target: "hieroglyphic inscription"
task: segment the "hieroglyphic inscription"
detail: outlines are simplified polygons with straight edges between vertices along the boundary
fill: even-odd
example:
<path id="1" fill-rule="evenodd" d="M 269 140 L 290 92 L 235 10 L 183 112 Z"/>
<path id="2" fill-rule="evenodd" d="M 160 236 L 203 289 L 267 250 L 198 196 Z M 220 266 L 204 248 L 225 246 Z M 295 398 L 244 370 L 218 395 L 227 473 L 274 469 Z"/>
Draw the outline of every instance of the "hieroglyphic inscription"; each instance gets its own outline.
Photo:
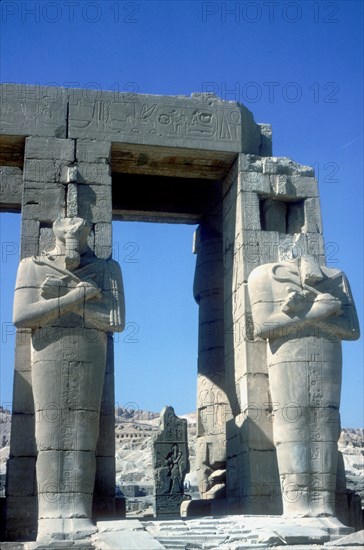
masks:
<path id="1" fill-rule="evenodd" d="M 61 138 L 66 137 L 67 97 L 67 90 L 62 88 L 33 86 L 29 86 L 18 84 L 4 84 L 0 86 L 0 115 L 1 123 L 0 134 L 9 135 L 25 135 L 52 136 Z"/>
<path id="2" fill-rule="evenodd" d="M 139 142 L 143 136 L 150 143 L 159 142 L 161 138 L 185 138 L 189 141 L 214 141 L 230 144 L 229 148 L 240 145 L 241 135 L 241 113 L 238 104 L 229 105 L 209 104 L 200 100 L 173 98 L 163 98 L 163 103 L 150 96 L 137 96 L 131 98 L 122 94 L 115 98 L 115 94 L 104 92 L 93 98 L 75 94 L 70 102 L 70 136 L 79 138 L 86 137 L 110 138 L 114 141 L 122 141 L 128 137 L 127 141 Z"/>

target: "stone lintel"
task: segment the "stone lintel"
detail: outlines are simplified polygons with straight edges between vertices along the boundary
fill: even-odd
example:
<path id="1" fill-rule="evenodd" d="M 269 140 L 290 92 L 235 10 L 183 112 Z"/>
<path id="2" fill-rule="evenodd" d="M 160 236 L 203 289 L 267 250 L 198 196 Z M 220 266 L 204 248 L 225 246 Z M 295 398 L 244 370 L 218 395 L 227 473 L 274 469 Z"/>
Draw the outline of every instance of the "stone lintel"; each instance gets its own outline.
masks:
<path id="1" fill-rule="evenodd" d="M 2 112 L 0 134 L 20 136 L 46 136 L 62 138 L 66 137 L 67 133 L 67 104 L 68 96 L 66 88 L 36 86 L 22 84 L 10 83 L 0 85 L 0 103 Z"/>
<path id="2" fill-rule="evenodd" d="M 209 94 L 194 94 L 190 97 L 184 96 L 164 96 L 141 94 L 119 93 L 112 91 L 73 89 L 59 87 L 6 83 L 0 85 L 0 97 L 2 112 L 1 134 L 13 136 L 46 136 L 60 138 L 76 138 L 107 141 L 118 143 L 140 144 L 192 149 L 203 149 L 211 151 L 241 152 L 255 154 L 266 154 L 270 152 L 267 142 L 270 138 L 269 126 L 256 124 L 252 114 L 246 107 L 236 102 L 222 100 Z"/>
<path id="3" fill-rule="evenodd" d="M 72 90 L 69 101 L 69 138 L 79 138 L 100 139 L 114 142 L 203 149 L 216 151 L 245 152 L 259 153 L 261 142 L 261 132 L 250 111 L 239 103 L 222 101 L 218 98 L 204 95 L 184 96 L 164 96 L 140 94 L 117 93 L 109 91 Z"/>

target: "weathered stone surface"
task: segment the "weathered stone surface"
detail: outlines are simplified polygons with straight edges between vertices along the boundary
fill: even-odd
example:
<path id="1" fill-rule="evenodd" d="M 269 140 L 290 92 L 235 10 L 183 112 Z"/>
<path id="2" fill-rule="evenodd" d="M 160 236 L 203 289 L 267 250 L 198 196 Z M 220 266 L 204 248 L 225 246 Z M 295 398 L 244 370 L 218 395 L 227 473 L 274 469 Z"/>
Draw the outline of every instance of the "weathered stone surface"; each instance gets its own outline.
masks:
<path id="1" fill-rule="evenodd" d="M 20 191 L 23 187 L 21 265 L 16 294 L 16 321 L 20 334 L 30 333 L 17 347 L 13 429 L 8 476 L 9 495 L 17 496 L 16 467 L 19 462 L 28 499 L 32 498 L 35 454 L 34 427 L 38 454 L 38 482 L 55 483 L 51 491 L 39 490 L 40 518 L 51 522 L 42 524 L 39 534 L 60 536 L 74 528 L 78 537 L 95 529 L 90 523 L 92 491 L 95 513 L 115 512 L 113 415 L 107 405 L 113 401 L 112 332 L 121 328 L 123 295 L 111 256 L 112 244 L 111 223 L 113 210 L 118 219 L 200 223 L 195 242 L 197 260 L 194 293 L 199 309 L 197 456 L 200 491 L 204 499 L 226 498 L 230 510 L 280 513 L 283 502 L 299 498 L 299 505 L 284 503 L 287 513 L 300 509 L 303 514 L 333 513 L 336 469 L 335 445 L 339 429 L 340 358 L 339 340 L 358 337 L 357 321 L 347 281 L 339 271 L 325 269 L 325 253 L 318 191 L 313 169 L 286 158 L 272 157 L 270 126 L 256 124 L 250 112 L 239 103 L 222 101 L 210 94 L 168 97 L 2 84 L 1 89 L 2 134 L 0 141 L 0 209 L 15 211 L 20 209 Z M 179 469 L 181 451 L 169 441 L 164 453 L 164 497 L 173 495 L 182 478 Z M 247 291 L 256 271 L 268 265 L 286 266 L 280 292 L 271 295 L 272 276 L 261 287 L 262 298 Z M 7 532 L 17 539 L 30 532 L 34 513 L 29 515 L 22 535 L 11 506 Z M 55 239 L 50 228 L 57 218 L 72 220 L 73 227 L 59 228 Z M 76 227 L 80 218 L 87 220 L 88 236 L 80 239 Z M 47 494 L 61 495 L 56 504 L 45 502 Z M 32 392 L 36 400 L 33 417 Z M 282 483 L 279 487 L 277 460 Z M 345 506 L 344 488 L 340 493 Z"/>
<path id="2" fill-rule="evenodd" d="M 123 292 L 120 270 L 115 262 L 98 261 L 88 249 L 86 240 L 91 226 L 86 220 L 77 217 L 58 219 L 53 225 L 57 246 L 46 255 L 25 260 L 19 265 L 14 306 L 14 322 L 17 327 L 32 329 L 32 384 L 37 420 L 36 424 L 38 503 L 38 539 L 78 538 L 95 530 L 90 521 L 96 469 L 95 451 L 99 430 L 99 413 L 106 363 L 106 331 L 123 330 Z M 70 339 L 70 326 L 73 334 Z"/>
<path id="3" fill-rule="evenodd" d="M 155 515 L 179 515 L 180 505 L 187 496 L 184 493 L 184 479 L 189 470 L 188 445 L 187 438 L 187 421 L 176 416 L 172 407 L 168 406 L 162 410 L 160 417 L 160 430 L 153 442 L 153 464 L 155 471 Z"/>
<path id="4" fill-rule="evenodd" d="M 146 531 L 136 531 L 138 532 L 124 530 L 122 531 L 113 531 L 101 533 L 93 536 L 93 542 L 97 550 L 120 550 L 124 548 L 130 550 L 163 550 L 165 547 L 152 537 Z"/>
<path id="5" fill-rule="evenodd" d="M 233 102 L 223 102 L 216 97 L 207 97 L 203 95 L 195 95 L 191 98 L 180 96 L 160 96 L 120 94 L 109 92 L 88 91 L 86 96 L 82 90 L 73 90 L 70 102 L 69 123 L 69 134 L 71 138 L 85 139 L 99 139 L 116 142 L 134 143 L 227 151 L 259 152 L 261 141 L 260 129 L 255 123 L 250 111 L 241 105 Z"/>
<path id="6" fill-rule="evenodd" d="M 9 461 L 8 467 L 10 474 L 11 483 L 7 486 L 6 490 L 7 496 L 20 497 L 36 496 L 36 486 L 35 479 L 27 474 L 29 470 L 34 471 L 36 461 L 35 457 L 21 456 L 17 457 L 12 457 Z M 30 460 L 32 463 L 28 464 Z"/>
<path id="7" fill-rule="evenodd" d="M 27 497 L 23 495 L 18 496 L 10 496 L 6 498 L 7 510 L 7 531 L 6 529 L 7 540 L 18 540 L 24 536 L 23 540 L 27 540 L 30 541 L 35 540 L 36 535 L 37 517 L 37 497 L 33 496 Z M 19 510 L 22 511 L 21 521 L 19 521 Z"/>
<path id="8" fill-rule="evenodd" d="M 226 515 L 221 518 L 218 513 L 214 517 L 188 518 L 183 521 L 179 520 L 164 522 L 155 520 L 144 522 L 147 530 L 160 542 L 167 548 L 182 548 L 186 545 L 209 548 L 213 550 L 240 550 L 244 548 L 266 548 L 270 547 L 307 549 L 317 546 L 321 548 L 330 538 L 331 534 L 337 535 L 340 531 L 339 525 L 327 525 L 324 520 L 316 519 L 296 518 L 289 521 L 278 516 Z M 184 504 L 184 507 L 194 509 L 194 503 L 204 505 L 204 509 L 213 507 L 214 501 L 193 501 Z M 342 527 L 342 531 L 350 531 L 350 529 Z"/>
<path id="9" fill-rule="evenodd" d="M 92 542 L 95 548 L 99 550 L 119 549 L 152 550 L 157 550 L 165 548 L 156 539 L 147 532 L 141 522 L 137 520 L 128 520 L 119 521 L 97 521 L 97 534 L 93 535 Z"/>
<path id="10" fill-rule="evenodd" d="M 59 160 L 71 162 L 75 161 L 75 141 L 70 139 L 44 138 L 31 136 L 26 139 L 25 150 L 25 156 L 27 159 L 50 160 Z"/>
<path id="11" fill-rule="evenodd" d="M 34 219 L 49 223 L 64 213 L 65 209 L 64 205 L 65 201 L 65 187 L 59 183 L 52 183 L 45 176 L 45 180 L 36 182 L 29 181 L 25 181 L 24 185 L 22 213 L 23 219 L 23 223 L 28 219 L 32 224 Z M 47 182 L 47 196 L 44 196 L 44 186 Z"/>
<path id="12" fill-rule="evenodd" d="M 105 164 L 110 163 L 111 146 L 111 142 L 107 141 L 102 141 L 98 139 L 78 139 L 76 142 L 76 158 L 78 163 L 98 163 Z"/>
<path id="13" fill-rule="evenodd" d="M 274 434 L 285 514 L 335 515 L 335 500 L 337 461 L 337 441 L 340 431 L 338 412 L 341 378 L 340 339 L 354 339 L 358 337 L 358 326 L 352 297 L 342 272 L 321 267 L 311 258 L 304 258 L 273 264 L 266 264 L 256 269 L 250 274 L 248 285 L 256 336 L 268 338 L 268 363 L 269 381 L 274 417 Z"/>
<path id="14" fill-rule="evenodd" d="M 356 532 L 328 543 L 324 546 L 331 547 L 337 547 L 341 548 L 352 547 L 363 547 L 364 541 L 364 530 Z"/>
<path id="15" fill-rule="evenodd" d="M 110 186 L 111 184 L 110 166 L 106 163 L 86 162 L 79 162 L 77 165 L 77 170 L 78 174 L 77 181 L 80 183 L 90 183 L 94 185 L 105 185 Z M 106 162 L 107 156 L 104 159 Z M 96 158 L 100 158 L 100 154 L 99 156 Z"/>
<path id="16" fill-rule="evenodd" d="M 7 135 L 16 135 L 49 136 L 60 138 L 66 138 L 67 116 L 67 90 L 63 88 L 33 86 L 18 84 L 1 84 L 0 89 L 1 123 L 0 133 Z"/>
<path id="17" fill-rule="evenodd" d="M 23 184 L 22 177 L 22 171 L 20 168 L 11 166 L 0 166 L 0 203 L 6 206 L 7 210 L 18 210 L 21 203 L 22 189 Z"/>

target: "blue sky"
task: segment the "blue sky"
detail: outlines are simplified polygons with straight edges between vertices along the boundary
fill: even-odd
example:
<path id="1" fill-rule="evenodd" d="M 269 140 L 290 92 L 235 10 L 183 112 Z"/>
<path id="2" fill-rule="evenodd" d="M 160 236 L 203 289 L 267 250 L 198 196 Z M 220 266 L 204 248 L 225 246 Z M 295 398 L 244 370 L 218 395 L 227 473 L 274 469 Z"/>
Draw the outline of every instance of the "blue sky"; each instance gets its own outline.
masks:
<path id="1" fill-rule="evenodd" d="M 325 236 L 329 266 L 342 268 L 349 278 L 361 320 L 363 309 L 363 84 L 363 2 L 306 1 L 296 2 L 274 1 L 210 2 L 195 1 L 90 1 L 86 0 L 28 1 L 1 0 L 0 81 L 6 82 L 108 89 L 166 95 L 187 95 L 200 91 L 213 91 L 223 99 L 242 101 L 253 113 L 256 121 L 273 124 L 273 151 L 275 156 L 288 156 L 301 163 L 315 166 L 319 181 Z M 118 222 L 114 224 L 114 255 L 122 265 L 127 301 L 127 329 L 116 342 L 116 401 L 121 405 L 134 403 L 141 408 L 159 411 L 165 404 L 173 405 L 179 415 L 194 410 L 197 351 L 197 307 L 191 295 L 195 260 L 192 251 L 193 226 L 157 225 Z M 1 214 L 1 314 L 2 332 L 0 401 L 8 404 L 11 400 L 14 338 L 11 325 L 11 303 L 18 257 L 19 216 Z M 344 343 L 342 425 L 350 427 L 363 427 L 363 354 L 361 342 Z"/>

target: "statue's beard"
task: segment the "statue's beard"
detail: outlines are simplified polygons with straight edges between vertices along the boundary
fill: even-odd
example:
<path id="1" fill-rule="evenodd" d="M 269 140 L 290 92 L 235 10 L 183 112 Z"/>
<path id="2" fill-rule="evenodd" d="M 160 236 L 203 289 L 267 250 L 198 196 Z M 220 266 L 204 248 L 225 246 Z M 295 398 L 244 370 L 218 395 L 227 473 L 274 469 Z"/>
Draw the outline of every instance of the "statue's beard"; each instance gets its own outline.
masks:
<path id="1" fill-rule="evenodd" d="M 66 245 L 65 264 L 67 269 L 71 271 L 76 269 L 80 264 L 80 260 L 79 243 L 78 239 L 72 238 L 66 238 Z"/>

